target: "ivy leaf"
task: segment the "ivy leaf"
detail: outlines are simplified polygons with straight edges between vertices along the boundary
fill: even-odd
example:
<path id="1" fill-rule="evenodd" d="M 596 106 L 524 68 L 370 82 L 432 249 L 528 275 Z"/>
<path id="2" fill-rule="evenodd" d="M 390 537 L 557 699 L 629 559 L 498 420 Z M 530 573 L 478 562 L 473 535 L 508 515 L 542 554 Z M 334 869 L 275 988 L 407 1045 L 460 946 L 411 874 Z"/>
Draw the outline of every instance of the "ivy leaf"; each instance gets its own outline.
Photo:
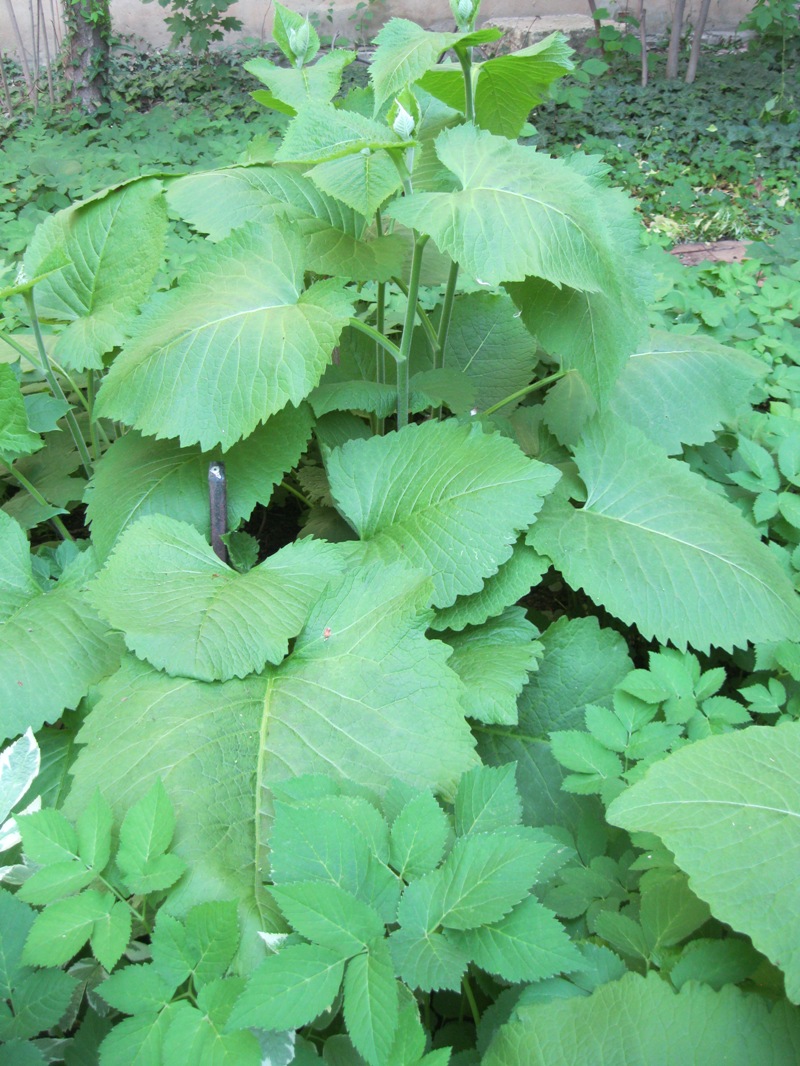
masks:
<path id="1" fill-rule="evenodd" d="M 454 807 L 456 833 L 461 837 L 472 833 L 489 833 L 520 823 L 522 819 L 522 806 L 516 782 L 514 763 L 500 767 L 478 766 L 461 777 L 457 791 Z"/>
<path id="2" fill-rule="evenodd" d="M 795 592 L 779 564 L 735 508 L 710 490 L 684 464 L 668 459 L 636 429 L 607 419 L 593 421 L 574 454 L 589 497 L 580 511 L 563 501 L 551 500 L 529 536 L 532 546 L 550 557 L 572 587 L 581 587 L 596 601 L 629 624 L 636 624 L 646 638 L 707 650 L 711 644 L 727 649 L 748 643 L 800 637 L 800 617 Z"/>
<path id="3" fill-rule="evenodd" d="M 298 882 L 270 888 L 270 892 L 294 930 L 306 938 L 343 956 L 354 955 L 364 950 L 368 942 L 384 934 L 384 922 L 373 908 L 336 884 L 320 882 Z"/>
<path id="4" fill-rule="evenodd" d="M 301 944 L 284 948 L 280 952 L 265 959 L 249 978 L 246 988 L 233 1007 L 226 1029 L 228 1033 L 243 1028 L 257 1028 L 280 1031 L 304 1026 L 332 1005 L 342 981 L 344 962 L 340 954 L 316 945 Z"/>
<path id="5" fill-rule="evenodd" d="M 787 997 L 794 1003 L 800 1002 L 800 944 L 787 933 L 789 918 L 800 906 L 800 892 L 792 870 L 800 801 L 800 789 L 794 768 L 800 741 L 800 725 L 790 723 L 777 727 L 752 727 L 736 732 L 708 737 L 676 752 L 651 767 L 642 780 L 622 794 L 609 806 L 608 820 L 631 830 L 656 833 L 675 855 L 676 863 L 689 875 L 690 888 L 709 905 L 715 917 L 750 936 L 755 946 L 785 972 Z"/>
<path id="6" fill-rule="evenodd" d="M 100 559 L 105 560 L 119 537 L 132 522 L 149 514 L 164 514 L 195 526 L 205 538 L 210 536 L 208 497 L 208 465 L 216 457 L 197 448 L 182 448 L 173 440 L 158 440 L 130 431 L 115 441 L 98 462 L 87 496 L 87 516 L 91 524 L 92 542 Z M 227 511 L 229 527 L 234 529 L 250 515 L 256 503 L 268 503 L 275 485 L 298 462 L 310 439 L 312 421 L 310 409 L 304 403 L 298 408 L 288 406 L 274 415 L 245 439 L 234 444 L 225 454 L 227 482 Z"/>
<path id="7" fill-rule="evenodd" d="M 800 1026 L 795 1011 L 783 1001 L 771 1006 L 760 995 L 747 996 L 730 986 L 717 993 L 707 986 L 691 983 L 677 995 L 658 974 L 652 973 L 645 978 L 629 972 L 620 979 L 606 983 L 589 997 L 580 996 L 539 1005 L 517 1007 L 514 1020 L 500 1029 L 484 1058 L 484 1066 L 568 1066 L 580 1061 L 605 1066 L 622 1062 L 657 1062 L 662 1066 L 678 1066 L 682 1063 L 718 1060 L 721 1048 L 731 1049 L 732 1061 L 777 1066 L 794 1060 L 800 1048 Z"/>
<path id="8" fill-rule="evenodd" d="M 92 589 L 92 603 L 113 626 L 123 631 L 129 649 L 169 673 L 209 681 L 242 677 L 261 670 L 267 661 L 278 663 L 287 653 L 289 640 L 299 632 L 311 607 L 330 578 L 340 570 L 343 562 L 329 546 L 309 539 L 288 545 L 245 574 L 238 574 L 219 558 L 196 528 L 161 515 L 153 515 L 140 519 L 123 534 L 107 566 Z M 160 590 L 156 599 L 151 595 L 154 586 Z"/>
<path id="9" fill-rule="evenodd" d="M 435 65 L 440 56 L 446 51 L 457 46 L 461 49 L 497 40 L 503 33 L 494 27 L 468 33 L 429 32 L 407 19 L 391 18 L 375 37 L 377 48 L 370 70 L 370 76 L 375 96 L 375 114 L 379 112 L 382 104 L 422 77 L 429 68 Z"/>
<path id="10" fill-rule="evenodd" d="M 533 896 L 528 896 L 498 922 L 465 931 L 448 930 L 447 936 L 481 968 L 510 982 L 543 980 L 559 973 L 569 972 L 582 968 L 583 960 L 581 954 L 553 913 L 547 909 Z"/>
<path id="11" fill-rule="evenodd" d="M 368 547 L 367 558 L 389 561 L 401 554 L 414 566 L 431 575 L 434 583 L 434 606 L 445 607 L 453 603 L 458 595 L 477 592 L 512 552 L 517 531 L 530 525 L 560 474 L 552 468 L 527 459 L 512 442 L 496 434 L 485 435 L 479 425 L 432 421 L 364 441 L 354 440 L 331 453 L 327 465 L 331 490 L 340 510 Z"/>
<path id="12" fill-rule="evenodd" d="M 351 959 L 347 965 L 344 981 L 344 1016 L 348 1032 L 356 1049 L 371 1066 L 384 1066 L 393 1045 L 399 1019 L 398 985 L 395 979 L 392 959 L 385 941 L 381 939 L 374 942 L 368 951 Z"/>
<path id="13" fill-rule="evenodd" d="M 179 436 L 183 445 L 199 442 L 204 451 L 219 443 L 225 450 L 289 403 L 299 404 L 318 382 L 342 329 L 354 311 L 340 281 L 320 281 L 303 291 L 304 254 L 301 239 L 289 230 L 255 226 L 238 231 L 207 251 L 193 269 L 191 279 L 152 300 L 137 321 L 134 336 L 114 362 L 98 395 L 97 416 L 117 418 L 155 436 Z"/>
<path id="14" fill-rule="evenodd" d="M 36 288 L 37 315 L 41 318 L 70 323 L 57 339 L 53 355 L 61 364 L 71 369 L 103 368 L 103 354 L 124 342 L 125 330 L 146 297 L 159 266 L 167 228 L 166 208 L 161 182 L 151 177 L 132 181 L 102 196 L 49 216 L 37 230 L 25 256 L 25 272 L 33 276 L 54 252 L 62 249 L 69 262 L 61 271 L 42 281 Z"/>
<path id="15" fill-rule="evenodd" d="M 92 553 L 81 554 L 66 568 L 57 587 L 44 593 L 34 578 L 25 534 L 13 519 L 0 512 L 0 547 L 4 561 L 0 587 L 0 738 L 13 738 L 30 727 L 36 730 L 45 722 L 55 721 L 66 708 L 74 708 L 92 685 L 114 668 L 119 656 L 119 645 L 91 608 L 83 592 L 83 586 L 93 569 Z"/>
<path id="16" fill-rule="evenodd" d="M 171 185 L 168 197 L 171 206 L 198 229 L 209 234 L 212 240 L 219 240 L 238 227 L 285 219 L 302 238 L 308 269 L 323 275 L 344 276 L 363 281 L 387 281 L 393 276 L 402 274 L 407 245 L 401 235 L 379 237 L 365 231 L 365 220 L 359 213 L 336 198 L 326 195 L 312 180 L 293 168 L 282 168 L 269 165 L 254 165 L 247 167 L 235 167 L 184 177 Z"/>
<path id="17" fill-rule="evenodd" d="M 0 362 L 0 454 L 8 459 L 21 455 L 28 455 L 40 449 L 44 443 L 38 433 L 32 432 L 29 426 L 26 408 L 19 384 L 10 365 Z"/>
<path id="18" fill-rule="evenodd" d="M 450 830 L 447 817 L 439 804 L 430 792 L 421 792 L 408 801 L 392 823 L 390 839 L 390 862 L 402 879 L 409 881 L 420 877 L 432 871 L 442 859 Z"/>
<path id="19" fill-rule="evenodd" d="M 461 264 L 471 276 L 493 286 L 504 282 L 523 281 L 529 274 L 552 283 L 590 292 L 603 292 L 615 265 L 610 236 L 602 215 L 604 194 L 572 166 L 468 124 L 441 132 L 435 143 L 440 161 L 456 176 L 462 188 L 452 192 L 417 193 L 393 202 L 386 213 L 403 224 L 429 234 L 439 249 Z"/>
<path id="20" fill-rule="evenodd" d="M 501 615 L 475 627 L 468 627 L 458 633 L 442 634 L 442 639 L 454 649 L 449 666 L 461 677 L 466 689 L 464 708 L 469 717 L 491 724 L 517 724 L 517 700 L 531 672 L 536 669 L 541 647 L 534 639 L 539 632 L 527 619 L 523 608 L 510 607 Z"/>
<path id="21" fill-rule="evenodd" d="M 175 823 L 173 810 L 163 785 L 157 780 L 147 794 L 128 811 L 120 827 L 119 844 L 116 860 L 125 882 L 132 892 L 140 894 L 162 890 L 171 886 L 185 870 L 185 864 L 178 856 L 165 854 L 170 845 L 174 833 Z"/>

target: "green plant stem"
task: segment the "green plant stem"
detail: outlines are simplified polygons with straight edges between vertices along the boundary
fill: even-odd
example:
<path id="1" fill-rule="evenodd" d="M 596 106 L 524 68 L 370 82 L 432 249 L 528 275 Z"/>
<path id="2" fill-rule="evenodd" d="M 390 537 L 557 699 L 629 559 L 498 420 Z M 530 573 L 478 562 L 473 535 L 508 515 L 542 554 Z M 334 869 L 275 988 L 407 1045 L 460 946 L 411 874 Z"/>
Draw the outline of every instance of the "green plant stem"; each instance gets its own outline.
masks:
<path id="1" fill-rule="evenodd" d="M 383 336 L 385 331 L 385 317 L 386 285 L 383 281 L 377 284 L 376 319 L 376 330 Z M 376 341 L 376 380 L 380 385 L 386 382 L 385 364 L 385 350 L 381 344 Z M 376 231 L 379 239 L 384 235 L 381 211 L 376 210 Z"/>
<path id="2" fill-rule="evenodd" d="M 61 386 L 51 367 L 44 343 L 35 309 L 33 294 L 30 290 L 23 294 L 26 306 L 31 319 L 32 326 L 44 375 L 54 395 L 67 405 L 65 416 L 69 430 L 80 456 L 87 478 L 92 476 L 93 464 L 73 411 Z"/>
<path id="3" fill-rule="evenodd" d="M 395 360 L 399 363 L 403 361 L 405 357 L 399 347 L 389 340 L 379 331 L 373 327 L 356 318 L 351 318 L 348 323 L 352 328 L 356 329 L 375 340 L 377 344 L 392 355 Z"/>
<path id="4" fill-rule="evenodd" d="M 146 928 L 151 931 L 145 920 L 144 913 L 140 913 L 130 902 L 127 898 L 123 895 L 105 878 L 101 875 L 98 875 L 98 879 L 117 899 L 128 907 L 134 917 Z"/>
<path id="5" fill-rule="evenodd" d="M 526 387 L 506 397 L 481 413 L 484 415 L 491 415 L 501 408 L 510 403 L 543 388 L 565 376 L 570 371 L 566 370 L 561 370 Z"/>
<path id="6" fill-rule="evenodd" d="M 34 365 L 36 365 L 34 361 L 31 357 L 31 353 L 27 351 L 24 347 L 14 340 L 12 336 L 4 331 L 0 329 L 0 340 L 3 341 L 23 358 Z M 43 367 L 37 367 L 37 369 L 43 370 Z"/>
<path id="7" fill-rule="evenodd" d="M 468 977 L 465 975 L 462 980 L 463 991 L 469 1005 L 475 1026 L 479 1026 L 481 1018 L 474 995 Z"/>
<path id="8" fill-rule="evenodd" d="M 436 339 L 436 350 L 434 358 L 434 369 L 444 366 L 444 355 L 452 314 L 459 270 L 459 264 L 455 261 L 451 263 Z"/>
<path id="9" fill-rule="evenodd" d="M 10 468 L 12 475 L 19 484 L 42 506 L 49 508 L 53 507 L 33 484 L 12 465 Z M 63 540 L 74 540 L 73 536 L 71 535 L 58 515 L 53 515 L 50 519 L 61 536 Z"/>
<path id="10" fill-rule="evenodd" d="M 96 387 L 96 380 L 94 371 L 90 369 L 87 375 L 87 394 L 86 398 L 89 423 L 90 443 L 93 460 L 96 463 L 99 457 L 99 452 L 96 428 L 93 412 L 94 406 Z"/>
<path id="11" fill-rule="evenodd" d="M 281 486 L 306 506 L 310 508 L 312 505 L 311 501 L 304 495 L 296 489 L 289 483 L 285 480 L 281 480 Z"/>
<path id="12" fill-rule="evenodd" d="M 475 118 L 474 99 L 474 93 L 471 74 L 473 48 L 469 47 L 458 51 L 458 56 L 464 77 L 465 89 L 465 116 L 468 122 L 474 122 Z"/>
<path id="13" fill-rule="evenodd" d="M 435 353 L 438 342 L 437 334 L 431 322 L 430 318 L 418 300 L 416 302 L 416 312 L 435 360 Z M 392 280 L 408 298 L 409 292 L 408 287 L 400 278 L 393 278 Z"/>
<path id="14" fill-rule="evenodd" d="M 410 389 L 409 358 L 415 321 L 417 314 L 417 298 L 423 251 L 429 235 L 420 235 L 415 232 L 414 248 L 408 290 L 408 296 L 401 343 L 402 360 L 398 366 L 397 417 L 397 429 L 401 428 L 408 424 Z"/>

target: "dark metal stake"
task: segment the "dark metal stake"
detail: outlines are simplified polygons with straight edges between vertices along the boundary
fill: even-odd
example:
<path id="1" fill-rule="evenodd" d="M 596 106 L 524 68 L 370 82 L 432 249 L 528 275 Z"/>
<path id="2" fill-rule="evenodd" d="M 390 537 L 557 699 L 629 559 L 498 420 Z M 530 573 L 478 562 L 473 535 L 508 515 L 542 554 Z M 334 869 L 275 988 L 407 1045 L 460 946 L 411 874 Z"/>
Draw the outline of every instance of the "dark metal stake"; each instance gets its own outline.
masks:
<path id="1" fill-rule="evenodd" d="M 211 462 L 209 466 L 208 475 L 211 539 L 211 545 L 216 555 L 224 562 L 228 563 L 228 553 L 222 538 L 227 532 L 227 487 L 224 463 L 220 462 Z"/>

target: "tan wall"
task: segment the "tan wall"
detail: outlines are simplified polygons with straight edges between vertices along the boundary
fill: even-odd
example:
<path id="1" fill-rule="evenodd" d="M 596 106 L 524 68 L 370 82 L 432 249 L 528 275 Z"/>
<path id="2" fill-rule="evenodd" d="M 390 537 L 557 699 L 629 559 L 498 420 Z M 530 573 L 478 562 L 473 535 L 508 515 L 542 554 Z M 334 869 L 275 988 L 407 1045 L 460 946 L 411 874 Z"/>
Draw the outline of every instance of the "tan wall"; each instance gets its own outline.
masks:
<path id="1" fill-rule="evenodd" d="M 146 4 L 139 0 L 110 0 L 115 33 L 136 36 L 160 48 L 169 43 L 169 33 L 163 20 L 168 11 L 154 2 Z M 483 0 L 479 22 L 491 17 L 588 14 L 588 4 L 583 0 Z M 375 5 L 375 23 L 392 16 L 409 17 L 430 28 L 450 28 L 452 24 L 448 0 L 386 0 Z M 267 41 L 272 19 L 272 0 L 239 0 L 226 12 L 240 18 L 244 24 L 242 34 Z M 287 0 L 288 5 L 303 13 L 317 10 L 325 28 L 328 9 L 332 7 L 335 29 L 353 38 L 353 23 L 347 18 L 354 13 L 357 0 Z M 707 29 L 733 33 L 741 19 L 753 6 L 754 0 L 712 0 Z M 660 33 L 670 22 L 673 5 L 672 0 L 649 0 L 646 4 L 648 32 Z M 6 51 L 15 51 L 14 34 L 6 3 L 0 6 L 0 46 Z M 29 0 L 10 0 L 28 49 L 30 45 Z M 700 4 L 700 0 L 687 0 L 687 17 L 691 22 Z M 625 10 L 625 2 L 605 1 L 609 10 Z"/>

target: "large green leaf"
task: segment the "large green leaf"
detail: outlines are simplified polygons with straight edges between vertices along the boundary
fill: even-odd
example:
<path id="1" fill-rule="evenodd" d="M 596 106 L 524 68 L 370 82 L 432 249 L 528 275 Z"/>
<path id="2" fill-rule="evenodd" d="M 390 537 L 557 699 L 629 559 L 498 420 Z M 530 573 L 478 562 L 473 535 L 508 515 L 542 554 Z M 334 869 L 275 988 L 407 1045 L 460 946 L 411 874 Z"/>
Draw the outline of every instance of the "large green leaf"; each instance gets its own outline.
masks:
<path id="1" fill-rule="evenodd" d="M 347 205 L 370 219 L 383 202 L 400 188 L 402 183 L 398 170 L 386 152 L 366 150 L 320 163 L 309 170 L 308 175 L 322 191 Z"/>
<path id="2" fill-rule="evenodd" d="M 71 262 L 56 274 L 42 281 L 36 288 L 37 313 L 41 318 L 70 323 L 58 339 L 53 355 L 64 365 L 77 369 L 103 367 L 103 355 L 123 342 L 126 328 L 145 299 L 160 263 L 167 225 L 166 209 L 161 182 L 150 177 L 123 185 L 107 195 L 66 209 L 48 218 L 34 236 L 25 257 L 25 270 L 32 275 L 38 273 L 55 251 L 62 250 Z"/>
<path id="3" fill-rule="evenodd" d="M 137 322 L 135 336 L 114 363 L 99 393 L 96 414 L 121 420 L 158 437 L 179 436 L 183 445 L 199 442 L 203 450 L 219 443 L 225 450 L 288 403 L 298 404 L 317 385 L 340 333 L 353 309 L 340 281 L 321 281 L 303 291 L 304 256 L 301 239 L 292 232 L 254 226 L 236 232 L 206 253 L 193 269 L 191 279 L 153 300 Z"/>
<path id="4" fill-rule="evenodd" d="M 461 49 L 495 40 L 502 36 L 502 30 L 491 28 L 469 33 L 429 32 L 407 19 L 391 18 L 376 36 L 375 42 L 378 46 L 370 71 L 370 75 L 375 95 L 375 113 L 379 111 L 382 104 L 422 77 L 425 72 L 436 63 L 442 53 L 457 46 Z M 462 94 L 461 104 L 463 109 L 464 98 Z"/>
<path id="5" fill-rule="evenodd" d="M 436 151 L 443 164 L 457 177 L 462 189 L 452 192 L 417 193 L 391 203 L 387 213 L 402 223 L 430 235 L 439 249 L 461 264 L 473 276 L 490 285 L 523 280 L 531 274 L 555 284 L 593 292 L 604 291 L 617 266 L 604 215 L 605 195 L 578 168 L 467 124 L 441 133 L 436 140 Z"/>
<path id="6" fill-rule="evenodd" d="M 296 68 L 279 67 L 263 56 L 244 63 L 244 69 L 268 86 L 277 102 L 289 105 L 288 110 L 293 113 L 310 104 L 329 103 L 340 88 L 343 69 L 357 57 L 354 52 L 341 49 L 336 49 L 325 54 L 313 65 Z"/>
<path id="7" fill-rule="evenodd" d="M 40 436 L 30 430 L 24 401 L 19 384 L 12 369 L 8 364 L 0 363 L 0 456 L 4 456 L 8 462 L 15 456 L 32 454 L 44 445 Z"/>
<path id="8" fill-rule="evenodd" d="M 83 591 L 95 568 L 92 551 L 79 555 L 65 569 L 58 585 L 44 592 L 33 575 L 25 534 L 14 520 L 0 511 L 0 548 L 4 562 L 0 586 L 0 738 L 13 738 L 30 727 L 37 731 L 44 722 L 54 722 L 66 708 L 75 708 L 90 686 L 115 668 L 120 652 L 119 641 L 98 618 Z"/>
<path id="9" fill-rule="evenodd" d="M 589 291 L 587 286 L 562 287 L 553 277 L 530 277 L 523 283 L 508 286 L 509 292 L 521 308 L 523 321 L 545 349 L 561 359 L 563 368 L 577 370 L 598 402 L 605 403 L 622 368 L 639 342 L 646 327 L 646 301 L 649 294 L 649 268 L 640 248 L 640 227 L 633 210 L 633 202 L 618 190 L 604 187 L 606 167 L 595 158 L 575 155 L 567 162 L 568 169 L 587 184 L 586 194 L 602 209 L 595 223 L 593 242 L 606 262 L 599 291 Z"/>
<path id="10" fill-rule="evenodd" d="M 551 500 L 528 538 L 536 549 L 549 557 L 573 587 L 581 587 L 595 600 L 628 624 L 636 624 L 644 636 L 685 648 L 688 643 L 703 651 L 711 645 L 729 648 L 755 642 L 800 638 L 800 611 L 796 593 L 779 563 L 733 506 L 707 488 L 683 463 L 669 459 L 637 430 L 610 418 L 593 420 L 574 453 L 588 496 L 581 510 L 562 500 Z"/>
<path id="11" fill-rule="evenodd" d="M 609 808 L 608 820 L 629 830 L 656 833 L 674 854 L 677 864 L 689 874 L 691 889 L 710 905 L 713 916 L 750 936 L 755 946 L 785 972 L 787 996 L 795 1003 L 800 1002 L 800 936 L 796 930 L 800 908 L 800 884 L 796 876 L 800 841 L 800 787 L 796 770 L 800 753 L 800 724 L 790 723 L 776 727 L 756 727 L 707 738 L 676 752 L 652 766 L 643 779 L 618 797 Z"/>
<path id="12" fill-rule="evenodd" d="M 609 401 L 610 409 L 623 420 L 637 427 L 669 454 L 679 455 L 683 444 L 703 444 L 713 439 L 716 431 L 750 408 L 754 386 L 767 372 L 766 364 L 738 350 L 721 345 L 706 335 L 687 336 L 654 331 L 645 347 L 639 347 L 622 371 Z"/>
<path id="13" fill-rule="evenodd" d="M 497 434 L 485 435 L 479 425 L 430 422 L 364 441 L 351 441 L 332 453 L 327 461 L 331 490 L 340 510 L 367 546 L 367 557 L 390 561 L 401 556 L 432 576 L 435 606 L 450 606 L 458 595 L 476 593 L 511 555 L 517 531 L 533 522 L 544 497 L 559 478 L 557 470 L 526 458 L 515 444 Z"/>
<path id="14" fill-rule="evenodd" d="M 275 158 L 276 163 L 300 163 L 306 165 L 319 164 L 356 153 L 386 149 L 402 150 L 414 143 L 399 137 L 387 124 L 374 121 L 356 112 L 335 108 L 332 104 L 302 111 L 290 124 Z"/>
<path id="15" fill-rule="evenodd" d="M 65 807 L 72 816 L 83 810 L 98 787 L 112 806 L 118 820 L 161 779 L 176 813 L 176 831 L 171 850 L 188 864 L 188 874 L 173 895 L 174 907 L 184 911 L 210 899 L 239 899 L 245 940 L 256 942 L 255 930 L 274 927 L 277 910 L 257 887 L 255 799 L 254 771 L 257 764 L 265 682 L 260 676 L 211 684 L 166 675 L 129 655 L 118 672 L 103 685 L 100 700 L 87 717 L 77 739 L 84 746 L 72 768 L 75 779 Z"/>
<path id="16" fill-rule="evenodd" d="M 67 809 L 81 811 L 99 786 L 119 816 L 147 791 L 155 779 L 162 778 L 176 812 L 175 852 L 189 864 L 189 873 L 173 896 L 176 907 L 186 908 L 207 898 L 240 899 L 248 929 L 263 928 L 271 920 L 257 885 L 256 871 L 263 868 L 269 803 L 260 788 L 305 773 L 331 772 L 383 791 L 394 777 L 421 789 L 435 787 L 451 794 L 460 775 L 476 763 L 473 739 L 462 714 L 460 681 L 446 665 L 448 651 L 443 644 L 425 639 L 430 582 L 399 564 L 393 567 L 354 568 L 321 596 L 291 655 L 278 667 L 242 681 L 207 683 L 166 675 L 130 657 L 103 689 L 103 698 L 87 717 L 79 739 L 85 746 L 74 766 L 75 778 Z"/>
<path id="17" fill-rule="evenodd" d="M 525 49 L 473 65 L 473 82 L 475 86 L 475 112 L 477 124 L 492 133 L 515 139 L 519 136 L 532 109 L 544 99 L 552 82 L 570 71 L 573 65 L 570 59 L 572 51 L 563 35 L 557 32 Z M 459 64 L 439 64 L 421 77 L 418 82 L 421 87 L 450 106 L 463 111 L 464 105 L 464 77 Z"/>
<path id="18" fill-rule="evenodd" d="M 521 321 L 510 298 L 506 294 L 472 293 L 455 300 L 444 356 L 444 366 L 459 368 L 475 386 L 475 405 L 481 410 L 488 408 L 528 385 L 532 379 L 538 356 L 536 342 Z"/>
<path id="19" fill-rule="evenodd" d="M 304 773 L 330 770 L 382 792 L 394 776 L 418 788 L 435 787 L 449 794 L 459 776 L 475 762 L 472 738 L 463 716 L 461 683 L 447 665 L 449 649 L 439 642 L 426 640 L 424 633 L 431 614 L 423 609 L 430 598 L 430 582 L 421 573 L 397 565 L 356 567 L 321 596 L 290 657 L 267 677 L 266 712 L 269 726 L 262 755 L 261 781 L 267 785 Z"/>
<path id="20" fill-rule="evenodd" d="M 401 273 L 407 244 L 399 237 L 388 236 L 375 241 L 364 232 L 364 219 L 352 208 L 324 193 L 310 179 L 294 168 L 253 165 L 246 167 L 234 167 L 185 177 L 171 184 L 167 197 L 171 207 L 198 229 L 218 241 L 240 226 L 286 218 L 303 239 L 308 268 L 319 274 L 344 275 L 357 280 L 386 280 Z"/>
<path id="21" fill-rule="evenodd" d="M 258 672 L 269 662 L 276 664 L 287 654 L 289 640 L 300 632 L 310 608 L 330 578 L 339 572 L 344 561 L 341 554 L 322 542 L 309 539 L 290 544 L 244 574 L 239 574 L 219 559 L 203 536 L 192 526 L 159 514 L 142 518 L 125 532 L 91 593 L 91 600 L 102 616 L 123 633 L 126 645 L 140 657 L 169 673 L 205 681 L 224 680 Z"/>
<path id="22" fill-rule="evenodd" d="M 438 631 L 446 629 L 461 630 L 467 625 L 477 625 L 498 614 L 521 599 L 536 585 L 549 567 L 549 562 L 524 543 L 519 541 L 506 563 L 502 564 L 496 574 L 486 580 L 481 591 L 468 596 L 459 597 L 452 606 L 438 611 L 430 627 Z"/>
<path id="23" fill-rule="evenodd" d="M 652 973 L 645 978 L 630 972 L 621 979 L 602 985 L 591 997 L 577 997 L 517 1008 L 514 1019 L 500 1029 L 483 1060 L 484 1066 L 575 1066 L 578 1062 L 597 1066 L 620 1066 L 635 1063 L 639 1066 L 699 1066 L 722 1063 L 726 1066 L 787 1066 L 800 1056 L 800 1021 L 795 1010 L 783 1001 L 773 1005 L 760 995 L 745 995 L 731 985 L 718 992 L 705 985 L 690 983 L 677 995 L 659 975 Z"/>
<path id="24" fill-rule="evenodd" d="M 208 483 L 208 466 L 216 457 L 195 447 L 182 449 L 175 440 L 156 440 L 131 431 L 116 440 L 100 459 L 86 496 L 93 543 L 100 559 L 105 560 L 118 538 L 131 523 L 149 514 L 164 514 L 193 525 L 207 538 L 210 534 Z M 296 465 L 310 438 L 312 421 L 310 409 L 303 403 L 299 408 L 288 406 L 274 415 L 248 437 L 232 446 L 225 455 L 227 482 L 227 513 L 229 528 L 234 529 L 250 515 L 256 503 L 267 504 L 275 486 L 287 471 Z"/>
<path id="25" fill-rule="evenodd" d="M 450 665 L 460 676 L 466 687 L 464 706 L 469 717 L 491 724 L 517 724 L 517 700 L 531 672 L 536 669 L 542 646 L 535 641 L 538 631 L 526 618 L 524 608 L 510 607 L 499 616 L 484 622 L 481 626 L 468 627 L 458 633 L 444 633 L 441 638 L 453 648 Z"/>

